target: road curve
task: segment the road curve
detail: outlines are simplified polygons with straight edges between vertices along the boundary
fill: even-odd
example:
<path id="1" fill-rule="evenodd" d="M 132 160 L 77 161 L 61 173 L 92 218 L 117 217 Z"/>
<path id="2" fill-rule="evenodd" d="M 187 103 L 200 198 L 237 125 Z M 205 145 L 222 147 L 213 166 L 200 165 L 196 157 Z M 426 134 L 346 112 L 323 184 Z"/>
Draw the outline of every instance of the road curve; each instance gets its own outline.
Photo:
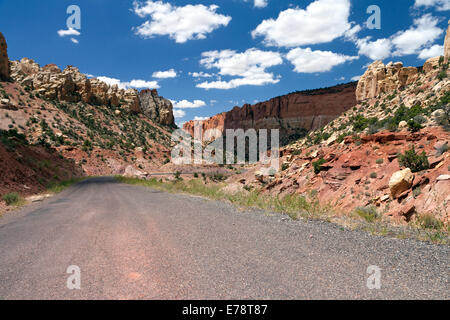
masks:
<path id="1" fill-rule="evenodd" d="M 410 240 L 390 239 L 342 229 L 330 223 L 292 221 L 280 215 L 238 210 L 229 204 L 185 195 L 175 195 L 146 188 L 118 183 L 112 178 L 94 178 L 77 184 L 45 202 L 34 204 L 20 211 L 7 214 L 0 218 L 0 299 L 417 299 L 449 299 L 450 251 L 448 246 L 437 246 Z M 81 274 L 81 289 L 67 289 L 67 268 L 72 265 L 79 266 Z M 381 289 L 367 289 L 368 265 L 379 266 L 381 274 Z"/>

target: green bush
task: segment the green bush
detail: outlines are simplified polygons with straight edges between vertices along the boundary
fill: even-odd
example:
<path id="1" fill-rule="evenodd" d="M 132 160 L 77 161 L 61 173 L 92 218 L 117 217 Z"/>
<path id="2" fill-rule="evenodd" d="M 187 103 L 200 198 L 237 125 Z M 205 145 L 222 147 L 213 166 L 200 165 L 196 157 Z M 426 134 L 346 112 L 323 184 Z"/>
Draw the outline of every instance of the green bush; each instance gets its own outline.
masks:
<path id="1" fill-rule="evenodd" d="M 424 215 L 419 215 L 417 219 L 418 224 L 423 228 L 427 229 L 431 229 L 438 230 L 442 229 L 443 225 L 443 223 L 436 218 L 431 214 L 422 214 Z"/>
<path id="2" fill-rule="evenodd" d="M 8 206 L 13 205 L 15 205 L 19 203 L 20 201 L 20 196 L 17 192 L 14 192 L 6 194 L 2 197 L 2 200 L 4 200 Z"/>
<path id="3" fill-rule="evenodd" d="M 409 130 L 412 132 L 416 132 L 420 131 L 423 127 L 420 123 L 413 119 L 411 119 L 407 122 Z"/>
<path id="4" fill-rule="evenodd" d="M 412 146 L 411 149 L 407 150 L 404 154 L 400 154 L 398 158 L 399 164 L 407 168 L 410 168 L 412 172 L 420 172 L 420 171 L 429 169 L 429 164 L 428 159 L 424 150 L 421 154 L 417 154 L 415 150 L 414 146 Z"/>
<path id="5" fill-rule="evenodd" d="M 362 218 L 368 222 L 373 222 L 376 220 L 380 217 L 375 207 L 369 206 L 371 207 L 359 207 L 354 210 L 354 214 Z"/>
<path id="6" fill-rule="evenodd" d="M 318 174 L 323 170 L 322 165 L 326 163 L 327 161 L 324 159 L 323 158 L 319 159 L 319 160 L 312 163 L 313 165 L 314 170 L 315 174 Z"/>

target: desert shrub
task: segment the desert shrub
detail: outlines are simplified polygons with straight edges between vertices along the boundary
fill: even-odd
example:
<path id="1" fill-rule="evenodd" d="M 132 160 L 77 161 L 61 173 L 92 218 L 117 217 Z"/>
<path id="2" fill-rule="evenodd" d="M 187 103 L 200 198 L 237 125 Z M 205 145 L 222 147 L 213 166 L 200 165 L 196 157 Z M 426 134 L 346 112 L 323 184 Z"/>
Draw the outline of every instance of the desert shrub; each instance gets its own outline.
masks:
<path id="1" fill-rule="evenodd" d="M 417 187 L 413 189 L 413 197 L 416 198 L 421 194 L 421 188 L 419 187 Z"/>
<path id="2" fill-rule="evenodd" d="M 439 220 L 433 215 L 429 213 L 426 214 L 418 215 L 417 220 L 418 224 L 423 228 L 428 229 L 440 230 L 443 226 L 443 223 Z"/>
<path id="3" fill-rule="evenodd" d="M 380 158 L 376 160 L 376 164 L 383 164 L 384 162 L 385 161 L 381 158 Z"/>
<path id="4" fill-rule="evenodd" d="M 429 164 L 428 159 L 424 150 L 421 154 L 417 154 L 413 145 L 409 150 L 406 150 L 404 154 L 400 154 L 398 158 L 399 164 L 407 168 L 410 168 L 412 172 L 420 172 L 420 171 L 429 169 Z"/>
<path id="5" fill-rule="evenodd" d="M 440 156 L 448 151 L 449 149 L 448 143 L 446 143 L 436 148 L 436 155 L 439 156 Z"/>
<path id="6" fill-rule="evenodd" d="M 6 193 L 2 198 L 2 200 L 4 200 L 8 206 L 13 205 L 15 205 L 19 203 L 20 201 L 20 195 L 16 192 Z"/>
<path id="7" fill-rule="evenodd" d="M 380 217 L 375 207 L 369 206 L 371 207 L 359 207 L 354 210 L 354 214 L 362 218 L 368 222 L 372 222 L 376 220 Z"/>
<path id="8" fill-rule="evenodd" d="M 323 158 L 319 159 L 319 160 L 312 163 L 313 165 L 314 170 L 315 174 L 319 174 L 322 170 L 322 165 L 326 163 L 327 161 L 324 159 Z"/>
<path id="9" fill-rule="evenodd" d="M 370 175 L 370 178 L 374 179 L 377 178 L 377 173 L 376 172 L 372 172 Z"/>
<path id="10" fill-rule="evenodd" d="M 411 119 L 407 122 L 408 126 L 408 129 L 412 132 L 416 132 L 420 131 L 423 127 L 420 123 L 413 119 Z"/>
<path id="11" fill-rule="evenodd" d="M 437 78 L 441 81 L 447 77 L 447 72 L 443 70 L 438 74 Z"/>

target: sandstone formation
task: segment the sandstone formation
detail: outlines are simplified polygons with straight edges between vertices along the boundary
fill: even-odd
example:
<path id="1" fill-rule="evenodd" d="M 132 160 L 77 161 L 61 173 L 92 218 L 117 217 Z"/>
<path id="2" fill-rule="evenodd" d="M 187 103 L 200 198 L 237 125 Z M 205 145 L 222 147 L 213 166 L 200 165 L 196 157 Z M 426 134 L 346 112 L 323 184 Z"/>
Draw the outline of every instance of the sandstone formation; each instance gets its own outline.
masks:
<path id="1" fill-rule="evenodd" d="M 356 91 L 356 100 L 361 101 L 377 97 L 382 93 L 398 90 L 416 81 L 418 77 L 418 69 L 414 67 L 403 67 L 403 65 L 400 61 L 395 63 L 391 62 L 386 65 L 381 61 L 376 61 L 370 65 L 359 81 Z"/>
<path id="2" fill-rule="evenodd" d="M 10 78 L 10 69 L 8 56 L 7 51 L 7 45 L 4 37 L 2 33 L 0 31 L 0 79 L 5 79 L 5 80 Z"/>
<path id="3" fill-rule="evenodd" d="M 280 136 L 285 138 L 294 135 L 319 128 L 331 121 L 356 104 L 355 93 L 356 82 L 328 88 L 308 91 L 298 92 L 274 98 L 270 100 L 252 105 L 246 104 L 242 108 L 236 107 L 230 111 L 219 114 L 208 119 L 202 122 L 203 130 L 213 129 L 219 129 L 222 133 L 227 129 L 280 129 Z M 184 129 L 192 135 L 194 131 L 194 120 L 184 124 Z"/>
<path id="4" fill-rule="evenodd" d="M 173 109 L 172 103 L 168 100 L 160 97 L 155 89 L 151 90 L 143 90 L 139 93 L 140 107 L 142 111 L 145 115 L 151 119 L 155 119 L 158 123 L 171 126 L 174 126 L 174 122 Z"/>
<path id="5" fill-rule="evenodd" d="M 449 26 L 447 30 L 446 36 L 444 44 L 444 63 L 448 63 L 450 59 L 450 19 L 449 22 Z"/>
<path id="6" fill-rule="evenodd" d="M 172 105 L 170 101 L 158 96 L 156 89 L 151 92 L 152 102 L 149 108 L 150 103 L 149 99 L 140 99 L 141 96 L 136 89 L 121 89 L 116 85 L 111 86 L 95 78 L 89 79 L 75 67 L 69 65 L 62 71 L 58 66 L 51 64 L 41 67 L 31 59 L 24 58 L 20 61 L 11 61 L 11 76 L 14 80 L 43 97 L 50 100 L 55 100 L 71 102 L 77 102 L 81 101 L 95 105 L 106 105 L 115 108 L 120 108 L 138 113 L 142 112 L 152 120 L 160 124 L 174 126 L 172 110 Z M 146 111 L 151 108 L 158 111 L 153 113 Z M 142 96 L 147 97 L 144 90 Z"/>

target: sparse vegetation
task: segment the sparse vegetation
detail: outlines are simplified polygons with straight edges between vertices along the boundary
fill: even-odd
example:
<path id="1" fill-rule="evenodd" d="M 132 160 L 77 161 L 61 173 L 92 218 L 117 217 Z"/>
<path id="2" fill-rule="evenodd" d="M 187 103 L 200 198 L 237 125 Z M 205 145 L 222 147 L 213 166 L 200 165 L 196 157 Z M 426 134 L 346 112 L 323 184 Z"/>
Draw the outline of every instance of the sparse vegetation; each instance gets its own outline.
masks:
<path id="1" fill-rule="evenodd" d="M 429 168 L 429 164 L 427 156 L 425 152 L 423 150 L 421 154 L 417 154 L 413 145 L 409 150 L 406 150 L 404 154 L 400 154 L 398 158 L 399 164 L 404 167 L 409 168 L 410 168 L 412 172 L 419 172 L 423 170 L 427 170 Z"/>
<path id="2" fill-rule="evenodd" d="M 314 170 L 315 174 L 318 174 L 323 170 L 322 165 L 326 163 L 327 161 L 324 159 L 322 158 L 312 163 L 313 165 Z"/>
<path id="3" fill-rule="evenodd" d="M 8 206 L 19 205 L 22 200 L 20 196 L 17 192 L 10 192 L 12 193 L 8 193 L 3 196 L 2 199 Z"/>
<path id="4" fill-rule="evenodd" d="M 373 222 L 378 219 L 380 218 L 380 217 L 375 207 L 369 206 L 371 207 L 359 207 L 354 210 L 354 214 L 362 218 L 368 222 Z"/>

